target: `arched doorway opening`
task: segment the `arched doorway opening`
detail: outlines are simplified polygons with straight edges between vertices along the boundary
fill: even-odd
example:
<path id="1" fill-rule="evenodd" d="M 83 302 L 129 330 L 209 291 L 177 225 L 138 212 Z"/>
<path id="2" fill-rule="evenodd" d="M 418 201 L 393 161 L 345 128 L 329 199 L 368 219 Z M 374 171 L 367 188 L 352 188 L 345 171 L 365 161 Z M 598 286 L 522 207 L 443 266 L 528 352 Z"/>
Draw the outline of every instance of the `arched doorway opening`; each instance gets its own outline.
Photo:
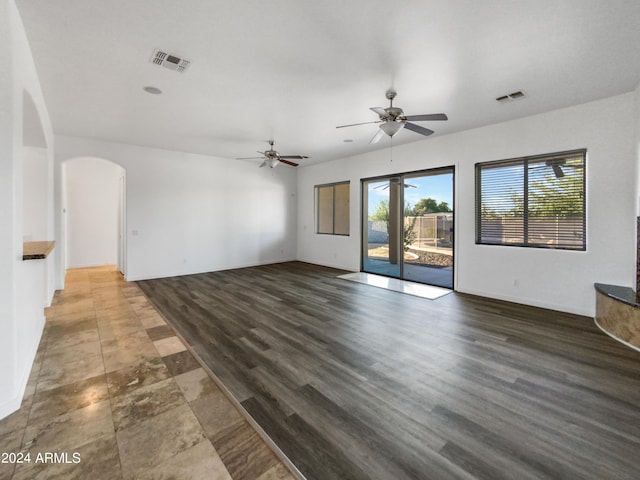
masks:
<path id="1" fill-rule="evenodd" d="M 121 274 L 126 275 L 126 170 L 114 162 L 102 158 L 86 156 L 66 160 L 62 165 L 63 228 L 65 232 L 64 259 L 64 269 L 110 265 L 116 265 Z"/>

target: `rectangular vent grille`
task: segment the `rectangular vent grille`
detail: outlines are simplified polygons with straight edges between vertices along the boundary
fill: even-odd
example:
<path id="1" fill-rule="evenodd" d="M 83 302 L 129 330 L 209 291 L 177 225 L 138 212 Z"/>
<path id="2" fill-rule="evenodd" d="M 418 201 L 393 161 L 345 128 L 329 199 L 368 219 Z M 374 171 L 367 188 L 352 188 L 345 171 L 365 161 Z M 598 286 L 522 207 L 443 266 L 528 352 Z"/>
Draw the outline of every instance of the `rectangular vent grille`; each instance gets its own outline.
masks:
<path id="1" fill-rule="evenodd" d="M 506 102 L 514 100 L 524 98 L 526 94 L 522 91 L 517 91 L 509 94 L 497 97 L 496 100 L 499 102 Z"/>
<path id="2" fill-rule="evenodd" d="M 186 60 L 174 55 L 165 52 L 158 49 L 156 49 L 152 57 L 151 62 L 156 65 L 161 66 L 168 69 L 176 71 L 181 73 L 185 71 L 190 64 L 190 61 Z"/>

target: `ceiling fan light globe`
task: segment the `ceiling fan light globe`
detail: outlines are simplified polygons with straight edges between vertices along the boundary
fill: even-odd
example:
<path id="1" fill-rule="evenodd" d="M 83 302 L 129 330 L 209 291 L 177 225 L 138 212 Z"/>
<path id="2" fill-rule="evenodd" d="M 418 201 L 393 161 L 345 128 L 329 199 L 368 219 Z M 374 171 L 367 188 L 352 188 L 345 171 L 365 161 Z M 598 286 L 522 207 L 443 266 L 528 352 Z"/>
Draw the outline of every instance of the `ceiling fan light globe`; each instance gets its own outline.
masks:
<path id="1" fill-rule="evenodd" d="M 270 168 L 274 168 L 279 164 L 279 160 L 274 158 L 273 158 L 269 160 L 269 164 Z"/>
<path id="2" fill-rule="evenodd" d="M 392 137 L 405 125 L 401 122 L 385 122 L 381 124 L 380 124 L 379 128 L 386 134 L 391 137 Z"/>

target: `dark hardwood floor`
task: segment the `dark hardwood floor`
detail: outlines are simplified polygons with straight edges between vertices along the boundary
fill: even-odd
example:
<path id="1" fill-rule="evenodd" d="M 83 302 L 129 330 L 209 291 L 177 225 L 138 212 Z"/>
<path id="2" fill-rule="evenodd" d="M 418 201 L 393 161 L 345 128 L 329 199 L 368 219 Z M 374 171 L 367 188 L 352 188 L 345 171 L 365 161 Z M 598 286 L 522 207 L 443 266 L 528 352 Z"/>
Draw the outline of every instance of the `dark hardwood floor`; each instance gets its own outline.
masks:
<path id="1" fill-rule="evenodd" d="M 640 355 L 601 333 L 589 318 L 455 293 L 432 301 L 335 278 L 345 272 L 298 262 L 138 282 L 143 291 L 252 416 L 308 479 L 439 479 L 640 479 Z"/>

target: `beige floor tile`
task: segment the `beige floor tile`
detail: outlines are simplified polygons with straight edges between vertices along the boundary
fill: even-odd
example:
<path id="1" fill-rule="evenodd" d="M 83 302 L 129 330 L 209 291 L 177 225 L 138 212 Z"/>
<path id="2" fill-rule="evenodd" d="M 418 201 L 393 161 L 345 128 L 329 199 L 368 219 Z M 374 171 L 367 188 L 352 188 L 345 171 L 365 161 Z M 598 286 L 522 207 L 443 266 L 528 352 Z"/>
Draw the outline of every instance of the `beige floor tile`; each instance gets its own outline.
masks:
<path id="1" fill-rule="evenodd" d="M 142 361 L 147 361 L 160 356 L 145 332 L 143 332 L 138 336 L 132 336 L 131 341 L 126 341 L 126 339 L 120 339 L 110 340 L 103 342 L 103 346 L 104 368 L 107 373 L 113 372 L 134 364 L 138 364 Z"/>
<path id="2" fill-rule="evenodd" d="M 128 308 L 129 304 L 127 298 L 123 296 L 119 296 L 114 298 L 111 294 L 105 294 L 104 298 L 95 298 L 94 303 L 97 311 L 102 310 L 106 310 L 122 308 Z"/>
<path id="3" fill-rule="evenodd" d="M 114 435 L 99 438 L 84 445 L 72 451 L 62 452 L 67 454 L 65 463 L 32 464 L 19 466 L 16 470 L 13 480 L 48 480 L 52 479 L 79 480 L 93 479 L 98 480 L 106 479 L 111 480 L 118 480 L 122 478 L 118 448 Z"/>
<path id="4" fill-rule="evenodd" d="M 186 399 L 190 402 L 202 397 L 213 393 L 217 393 L 219 389 L 215 383 L 202 368 L 198 368 L 189 372 L 174 377 L 178 385 L 181 389 Z"/>
<path id="5" fill-rule="evenodd" d="M 66 352 L 57 358 L 53 355 L 47 355 L 40 370 L 37 388 L 39 390 L 47 390 L 76 382 L 100 375 L 105 373 L 104 364 L 99 346 L 95 347 L 92 343 L 90 350 L 86 350 L 78 353 L 75 357 Z"/>
<path id="6" fill-rule="evenodd" d="M 29 423 L 26 428 L 23 443 L 23 449 L 29 451 L 33 457 L 39 453 L 61 451 L 71 452 L 88 443 L 103 437 L 114 436 L 114 429 L 109 401 L 106 400 L 56 417 L 44 419 L 33 424 Z"/>
<path id="7" fill-rule="evenodd" d="M 43 365 L 42 369 L 45 369 L 50 366 L 56 367 L 66 363 L 74 362 L 83 356 L 96 354 L 101 355 L 101 345 L 98 337 L 91 342 L 86 341 L 75 344 L 72 348 L 66 348 L 60 349 L 56 348 L 58 340 L 53 339 L 50 336 L 44 358 L 46 365 Z M 64 341 L 63 337 L 60 341 Z"/>
<path id="8" fill-rule="evenodd" d="M 145 306 L 149 306 L 151 304 L 148 300 L 140 290 L 137 286 L 132 290 L 128 290 L 130 293 L 129 301 L 131 306 L 136 310 Z"/>
<path id="9" fill-rule="evenodd" d="M 91 319 L 95 319 L 96 317 L 95 309 L 92 308 L 90 309 L 81 310 L 69 313 L 63 310 L 64 306 L 58 307 L 52 307 L 52 311 L 47 315 L 47 320 L 51 322 L 58 323 L 58 322 L 67 323 L 71 323 L 75 322 L 79 320 Z"/>
<path id="10" fill-rule="evenodd" d="M 111 327 L 110 332 L 115 333 L 110 339 L 102 334 L 108 333 L 106 327 L 102 329 L 100 338 L 103 350 L 107 351 L 128 349 L 132 345 L 150 345 L 151 341 L 148 336 L 145 330 L 135 325 L 130 325 L 129 320 L 120 320 L 116 322 L 110 322 Z"/>
<path id="11" fill-rule="evenodd" d="M 0 454 L 4 452 L 9 453 L 17 453 L 21 451 L 23 429 L 18 429 L 20 430 L 3 435 L 0 435 Z M 10 480 L 14 472 L 15 464 L 13 463 L 0 463 L 0 480 Z"/>
<path id="12" fill-rule="evenodd" d="M 51 332 L 48 338 L 48 352 L 61 351 L 68 351 L 73 347 L 85 345 L 93 343 L 98 343 L 100 339 L 97 326 L 94 320 L 86 320 L 82 322 L 88 325 L 93 324 L 93 328 L 79 328 L 74 330 L 68 329 L 62 329 Z"/>
<path id="13" fill-rule="evenodd" d="M 32 423 L 57 416 L 95 404 L 108 399 L 108 392 L 105 375 L 104 374 L 48 390 L 38 390 L 34 398 L 29 417 L 29 422 Z"/>
<path id="14" fill-rule="evenodd" d="M 103 309 L 96 310 L 96 317 L 98 321 L 104 323 L 104 321 L 108 321 L 119 320 L 126 320 L 131 319 L 136 317 L 136 314 L 130 306 L 123 306 L 114 307 Z"/>
<path id="15" fill-rule="evenodd" d="M 150 302 L 148 300 L 144 302 L 137 302 L 131 305 L 135 312 L 138 316 L 157 315 L 158 313 Z"/>
<path id="16" fill-rule="evenodd" d="M 145 386 L 126 394 L 115 397 L 111 400 L 114 424 L 116 431 L 122 430 L 145 421 L 164 412 L 187 404 L 184 396 L 173 379 L 168 377 L 168 379 Z"/>
<path id="17" fill-rule="evenodd" d="M 151 468 L 207 439 L 201 427 L 190 408 L 186 404 L 148 419 L 129 428 L 118 431 L 116 435 L 119 449 L 124 478 L 129 479 L 141 474 L 146 470 Z"/>
<path id="18" fill-rule="evenodd" d="M 216 437 L 220 432 L 236 424 L 244 422 L 244 419 L 220 389 L 190 402 L 192 408 L 208 437 L 212 439 Z"/>
<path id="19" fill-rule="evenodd" d="M 176 353 L 181 352 L 187 350 L 184 344 L 179 338 L 174 336 L 152 342 L 161 356 L 167 356 Z"/>
<path id="20" fill-rule="evenodd" d="M 209 441 L 205 440 L 193 447 L 166 460 L 155 467 L 148 470 L 139 475 L 136 479 L 143 480 L 171 480 L 175 479 L 186 480 L 199 480 L 203 479 L 212 480 L 232 480 L 224 464 Z"/>
<path id="21" fill-rule="evenodd" d="M 144 327 L 134 318 L 127 316 L 110 320 L 98 319 L 98 329 L 101 342 L 105 342 L 111 340 L 116 340 L 121 338 L 125 340 L 133 336 L 138 333 L 144 333 Z"/>
<path id="22" fill-rule="evenodd" d="M 60 308 L 59 313 L 63 313 L 65 315 L 85 313 L 91 312 L 95 310 L 94 302 L 92 298 L 86 298 L 85 295 L 79 295 L 79 299 L 75 301 L 67 302 L 62 306 Z"/>
<path id="23" fill-rule="evenodd" d="M 110 395 L 114 397 L 134 391 L 141 387 L 149 385 L 163 380 L 171 376 L 166 366 L 160 357 L 148 360 L 144 360 L 138 363 L 125 367 L 122 369 L 107 373 L 107 382 Z"/>
<path id="24" fill-rule="evenodd" d="M 0 438 L 4 437 L 8 435 L 14 435 L 16 431 L 20 435 L 21 435 L 28 422 L 30 408 L 21 408 L 0 421 Z M 0 442 L 0 449 L 2 445 Z"/>
<path id="25" fill-rule="evenodd" d="M 146 330 L 154 327 L 166 325 L 165 321 L 159 314 L 155 313 L 156 314 L 147 314 L 143 316 L 138 316 L 140 322 Z"/>

